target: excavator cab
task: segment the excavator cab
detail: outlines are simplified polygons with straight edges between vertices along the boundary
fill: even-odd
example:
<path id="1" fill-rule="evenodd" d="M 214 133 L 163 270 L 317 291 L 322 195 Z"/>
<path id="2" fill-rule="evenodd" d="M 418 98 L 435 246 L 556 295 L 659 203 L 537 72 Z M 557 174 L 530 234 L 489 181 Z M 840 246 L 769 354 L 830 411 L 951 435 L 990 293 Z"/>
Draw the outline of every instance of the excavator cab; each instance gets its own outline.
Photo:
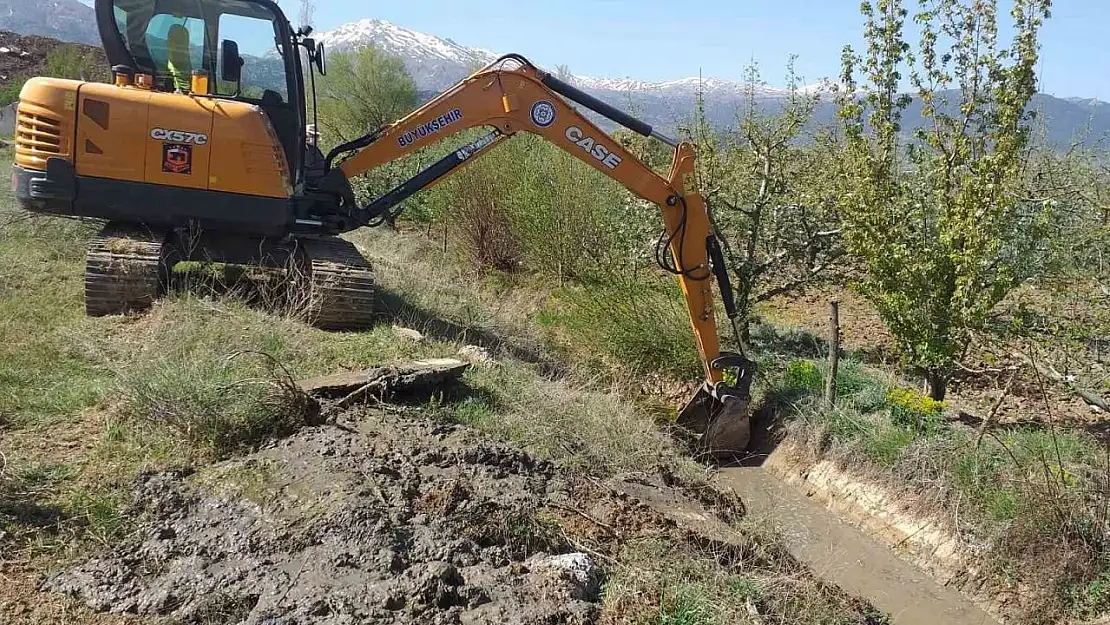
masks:
<path id="1" fill-rule="evenodd" d="M 266 117 L 283 150 L 288 167 L 296 176 L 305 161 L 305 140 L 307 125 L 303 73 L 298 47 L 303 46 L 309 50 L 309 60 L 323 59 L 323 51 L 314 41 L 293 30 L 278 6 L 267 0 L 97 0 L 96 11 L 102 41 L 117 81 L 134 83 L 135 78 L 157 91 L 245 103 L 258 107 Z"/>
<path id="2" fill-rule="evenodd" d="M 304 219 L 317 199 L 305 197 L 307 165 L 323 159 L 306 141 L 308 126 L 303 58 L 323 72 L 323 49 L 304 31 L 295 31 L 276 3 L 269 0 L 95 0 L 95 11 L 100 35 L 113 75 L 113 85 L 46 78 L 32 78 L 22 91 L 17 122 L 14 179 L 18 197 L 27 210 L 132 222 L 171 228 L 193 223 L 205 229 L 275 237 L 315 228 L 319 219 Z"/>

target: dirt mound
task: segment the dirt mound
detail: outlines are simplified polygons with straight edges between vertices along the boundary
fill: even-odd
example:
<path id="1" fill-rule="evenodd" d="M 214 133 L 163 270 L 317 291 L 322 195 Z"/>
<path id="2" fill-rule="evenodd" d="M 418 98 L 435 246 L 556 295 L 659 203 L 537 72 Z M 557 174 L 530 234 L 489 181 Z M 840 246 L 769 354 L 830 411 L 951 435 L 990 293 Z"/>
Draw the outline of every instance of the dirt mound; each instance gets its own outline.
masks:
<path id="1" fill-rule="evenodd" d="M 7 84 L 10 80 L 25 79 L 30 77 L 48 75 L 48 56 L 57 49 L 71 49 L 80 56 L 87 56 L 91 58 L 104 59 L 104 66 L 107 67 L 107 61 L 102 51 L 98 48 L 81 44 L 67 43 L 45 37 L 21 35 L 5 31 L 0 31 L 0 84 Z"/>
<path id="2" fill-rule="evenodd" d="M 668 531 L 675 524 L 637 509 L 631 499 L 571 475 L 509 447 L 484 440 L 469 429 L 374 412 L 337 426 L 313 427 L 242 460 L 220 464 L 193 475 L 157 474 L 143 477 L 135 496 L 135 512 L 146 518 L 138 532 L 103 556 L 47 580 L 43 588 L 79 596 L 95 611 L 167 616 L 177 622 L 250 624 L 387 622 L 392 623 L 593 623 L 600 617 L 599 590 L 605 573 L 594 558 L 571 546 L 571 536 L 604 536 L 610 533 Z"/>

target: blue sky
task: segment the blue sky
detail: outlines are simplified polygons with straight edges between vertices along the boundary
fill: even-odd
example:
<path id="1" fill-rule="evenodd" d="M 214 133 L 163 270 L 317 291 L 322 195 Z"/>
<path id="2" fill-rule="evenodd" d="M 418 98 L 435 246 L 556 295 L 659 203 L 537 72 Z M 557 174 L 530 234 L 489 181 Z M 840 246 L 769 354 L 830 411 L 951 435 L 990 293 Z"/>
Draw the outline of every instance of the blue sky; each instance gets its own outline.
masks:
<path id="1" fill-rule="evenodd" d="M 382 18 L 408 28 L 450 38 L 463 45 L 483 47 L 499 52 L 519 52 L 546 67 L 565 63 L 574 73 L 655 80 L 698 75 L 739 79 L 748 60 L 758 61 L 768 82 L 781 84 L 790 54 L 798 55 L 797 68 L 807 82 L 838 74 L 841 48 L 848 42 L 859 47 L 862 28 L 858 0 L 528 0 L 519 3 L 500 0 L 416 0 L 385 2 L 358 0 L 317 0 L 316 27 L 324 29 L 365 17 Z M 1041 74 L 1042 90 L 1060 96 L 1096 97 L 1110 102 L 1110 0 L 1057 0 L 1044 30 Z M 295 22 L 300 0 L 280 0 Z M 1000 10 L 1008 12 L 1009 2 L 1000 0 Z"/>
<path id="2" fill-rule="evenodd" d="M 459 44 L 486 48 L 498 52 L 519 52 L 545 67 L 566 64 L 574 73 L 651 80 L 680 78 L 699 74 L 726 79 L 741 79 L 745 65 L 754 58 L 761 66 L 766 81 L 781 85 L 790 54 L 798 55 L 796 67 L 807 83 L 839 73 L 841 48 L 847 43 L 860 47 L 859 0 L 526 0 L 518 3 L 501 0 L 409 0 L 405 1 L 317 0 L 315 26 L 322 31 L 367 16 L 385 19 L 407 28 L 453 39 Z M 1052 18 L 1044 28 L 1041 73 L 1041 90 L 1059 96 L 1095 97 L 1110 102 L 1110 0 L 1056 0 Z M 295 23 L 301 0 L 279 0 Z M 1008 12 L 1009 1 L 999 0 L 1001 12 Z M 916 7 L 916 0 L 907 0 L 907 6 Z"/>

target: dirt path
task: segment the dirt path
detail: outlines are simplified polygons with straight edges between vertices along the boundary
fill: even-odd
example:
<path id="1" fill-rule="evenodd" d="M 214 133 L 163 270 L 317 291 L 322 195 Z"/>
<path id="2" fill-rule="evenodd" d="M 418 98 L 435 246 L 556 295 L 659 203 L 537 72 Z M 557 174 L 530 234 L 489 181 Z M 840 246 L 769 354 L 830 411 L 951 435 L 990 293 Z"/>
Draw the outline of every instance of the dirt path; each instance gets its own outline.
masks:
<path id="1" fill-rule="evenodd" d="M 784 543 L 793 556 L 807 565 L 819 576 L 849 593 L 868 599 L 878 608 L 892 615 L 894 625 L 997 625 L 997 622 L 953 589 L 941 586 L 915 567 L 901 560 L 885 547 L 838 518 L 829 510 L 811 501 L 794 489 L 758 467 L 725 468 L 718 476 L 719 486 L 732 490 L 742 498 L 749 514 L 771 523 L 784 537 Z"/>

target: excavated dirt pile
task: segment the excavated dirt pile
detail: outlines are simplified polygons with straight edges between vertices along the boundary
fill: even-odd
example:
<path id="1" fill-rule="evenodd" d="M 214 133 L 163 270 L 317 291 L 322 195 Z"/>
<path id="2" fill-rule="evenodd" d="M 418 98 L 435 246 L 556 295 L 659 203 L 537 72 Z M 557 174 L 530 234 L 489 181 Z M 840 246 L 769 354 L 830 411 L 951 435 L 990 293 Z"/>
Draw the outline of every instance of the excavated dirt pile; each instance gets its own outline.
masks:
<path id="1" fill-rule="evenodd" d="M 121 544 L 81 566 L 47 579 L 43 589 L 74 594 L 96 611 L 166 616 L 179 623 L 291 624 L 296 623 L 594 623 L 600 615 L 599 592 L 606 573 L 585 544 L 602 546 L 616 535 L 677 535 L 677 525 L 614 488 L 571 475 L 502 444 L 489 442 L 467 428 L 366 411 L 332 426 L 312 427 L 253 455 L 194 473 L 144 475 L 135 493 L 134 513 L 141 516 L 139 530 Z"/>
<path id="2" fill-rule="evenodd" d="M 30 35 L 22 35 L 7 31 L 0 30 L 0 86 L 4 85 L 10 80 L 35 76 L 48 75 L 48 56 L 59 49 L 68 49 L 79 55 L 83 55 L 98 59 L 104 59 L 104 65 L 108 65 L 104 53 L 99 48 L 81 44 L 61 42 L 50 38 Z"/>

